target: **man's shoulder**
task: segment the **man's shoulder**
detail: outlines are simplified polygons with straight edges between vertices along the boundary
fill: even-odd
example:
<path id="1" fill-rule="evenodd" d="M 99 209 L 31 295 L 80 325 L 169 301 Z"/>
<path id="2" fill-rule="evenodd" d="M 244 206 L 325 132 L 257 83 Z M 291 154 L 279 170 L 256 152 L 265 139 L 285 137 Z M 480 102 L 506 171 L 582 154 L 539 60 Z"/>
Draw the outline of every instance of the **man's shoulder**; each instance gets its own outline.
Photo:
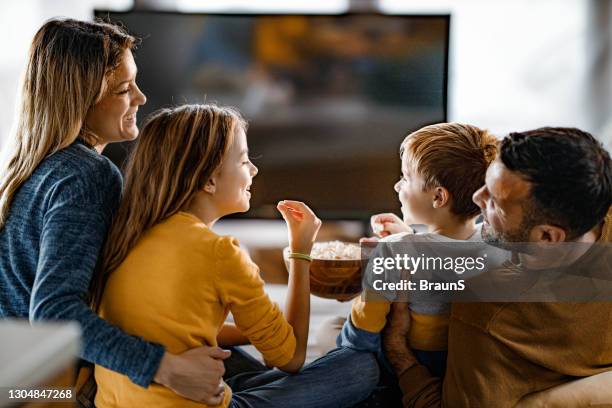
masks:
<path id="1" fill-rule="evenodd" d="M 610 208 L 604 219 L 604 223 L 599 241 L 602 242 L 612 242 L 612 207 L 610 207 Z"/>

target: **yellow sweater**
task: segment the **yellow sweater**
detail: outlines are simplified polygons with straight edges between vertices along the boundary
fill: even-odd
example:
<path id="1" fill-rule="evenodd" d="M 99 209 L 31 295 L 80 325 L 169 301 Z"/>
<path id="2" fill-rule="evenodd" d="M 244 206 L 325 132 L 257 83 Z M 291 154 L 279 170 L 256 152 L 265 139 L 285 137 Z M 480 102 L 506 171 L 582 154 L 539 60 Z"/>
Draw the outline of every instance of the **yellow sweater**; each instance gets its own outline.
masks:
<path id="1" fill-rule="evenodd" d="M 429 315 L 417 313 L 411 310 L 410 315 L 411 322 L 408 337 L 408 342 L 413 349 L 425 351 L 445 351 L 448 347 L 448 338 L 449 314 Z M 369 300 L 371 296 L 377 296 L 371 294 L 365 295 L 368 300 L 364 300 L 364 294 L 354 299 L 351 310 L 351 320 L 354 326 L 362 330 L 374 333 L 380 333 L 386 324 L 386 318 L 390 310 L 390 302 L 380 299 Z"/>
<path id="2" fill-rule="evenodd" d="M 192 214 L 180 212 L 147 231 L 117 270 L 111 275 L 103 297 L 100 312 L 101 316 L 126 332 L 163 345 L 172 353 L 180 353 L 201 345 L 216 346 L 218 334 L 229 311 L 233 315 L 236 325 L 271 365 L 281 366 L 289 362 L 295 353 L 296 341 L 292 328 L 285 319 L 276 304 L 271 301 L 264 291 L 264 283 L 260 277 L 258 268 L 240 248 L 235 238 L 217 236 Z M 124 375 L 96 366 L 95 376 L 98 387 L 95 403 L 97 407 L 205 407 L 201 404 L 184 399 L 161 385 L 151 384 L 146 390 L 134 384 Z M 226 384 L 225 398 L 221 406 L 228 407 L 232 392 Z"/>

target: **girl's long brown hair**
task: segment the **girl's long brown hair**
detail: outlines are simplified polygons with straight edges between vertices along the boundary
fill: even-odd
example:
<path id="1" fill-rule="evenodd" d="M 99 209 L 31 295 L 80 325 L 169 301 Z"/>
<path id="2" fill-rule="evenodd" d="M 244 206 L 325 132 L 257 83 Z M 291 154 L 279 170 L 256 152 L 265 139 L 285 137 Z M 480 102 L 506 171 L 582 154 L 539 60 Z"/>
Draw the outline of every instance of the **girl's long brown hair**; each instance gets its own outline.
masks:
<path id="1" fill-rule="evenodd" d="M 98 309 L 106 283 L 110 275 L 123 261 L 146 230 L 184 208 L 196 192 L 201 189 L 220 165 L 225 154 L 233 142 L 235 131 L 240 128 L 246 129 L 246 124 L 237 111 L 212 105 L 184 105 L 176 108 L 159 110 L 148 118 L 141 131 L 136 145 L 127 161 L 123 197 L 114 219 L 91 286 L 91 302 L 94 309 Z"/>
<path id="2" fill-rule="evenodd" d="M 19 109 L 13 136 L 9 141 L 0 172 L 0 230 L 6 221 L 11 203 L 16 192 L 46 157 L 70 145 L 80 136 L 92 144 L 96 144 L 96 137 L 84 127 L 87 112 L 104 96 L 108 76 L 120 65 L 122 52 L 134 48 L 138 40 L 119 27 L 104 22 L 88 22 L 69 19 L 52 19 L 44 24 L 37 32 L 32 42 L 27 65 L 22 81 Z"/>

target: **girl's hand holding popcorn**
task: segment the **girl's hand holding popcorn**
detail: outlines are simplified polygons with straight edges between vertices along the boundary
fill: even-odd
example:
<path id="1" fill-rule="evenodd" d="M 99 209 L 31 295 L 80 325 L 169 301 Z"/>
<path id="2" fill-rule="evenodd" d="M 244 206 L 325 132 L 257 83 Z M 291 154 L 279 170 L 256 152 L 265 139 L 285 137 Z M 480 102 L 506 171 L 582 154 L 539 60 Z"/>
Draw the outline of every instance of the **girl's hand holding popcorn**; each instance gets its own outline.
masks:
<path id="1" fill-rule="evenodd" d="M 300 201 L 283 200 L 278 203 L 277 208 L 287 223 L 289 236 L 289 244 L 291 251 L 304 254 L 310 254 L 314 241 L 321 225 L 321 221 L 307 205 Z"/>

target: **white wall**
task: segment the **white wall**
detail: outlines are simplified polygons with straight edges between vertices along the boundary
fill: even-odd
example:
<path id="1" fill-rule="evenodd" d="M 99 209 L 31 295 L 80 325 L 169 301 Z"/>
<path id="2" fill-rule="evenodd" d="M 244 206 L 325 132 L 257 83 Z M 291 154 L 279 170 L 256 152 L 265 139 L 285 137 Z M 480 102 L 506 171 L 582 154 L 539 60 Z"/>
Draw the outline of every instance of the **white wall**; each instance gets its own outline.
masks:
<path id="1" fill-rule="evenodd" d="M 131 3 L 130 1 L 113 0 L 17 0 L 15 1 L 5 1 L 0 4 L 0 48 L 2 55 L 0 63 L 0 148 L 7 137 L 13 122 L 14 114 L 17 98 L 20 75 L 26 64 L 28 51 L 32 38 L 38 29 L 47 19 L 57 16 L 70 17 L 80 19 L 91 19 L 94 7 L 110 7 L 123 8 Z"/>
<path id="2" fill-rule="evenodd" d="M 449 104 L 451 120 L 472 123 L 489 129 L 500 135 L 512 130 L 522 130 L 547 125 L 564 125 L 581 127 L 594 132 L 583 109 L 586 53 L 586 1 L 576 0 L 468 0 L 454 1 L 434 0 L 411 2 L 399 0 L 382 1 L 383 7 L 401 12 L 428 11 L 450 12 L 452 16 L 451 31 L 450 97 Z"/>

